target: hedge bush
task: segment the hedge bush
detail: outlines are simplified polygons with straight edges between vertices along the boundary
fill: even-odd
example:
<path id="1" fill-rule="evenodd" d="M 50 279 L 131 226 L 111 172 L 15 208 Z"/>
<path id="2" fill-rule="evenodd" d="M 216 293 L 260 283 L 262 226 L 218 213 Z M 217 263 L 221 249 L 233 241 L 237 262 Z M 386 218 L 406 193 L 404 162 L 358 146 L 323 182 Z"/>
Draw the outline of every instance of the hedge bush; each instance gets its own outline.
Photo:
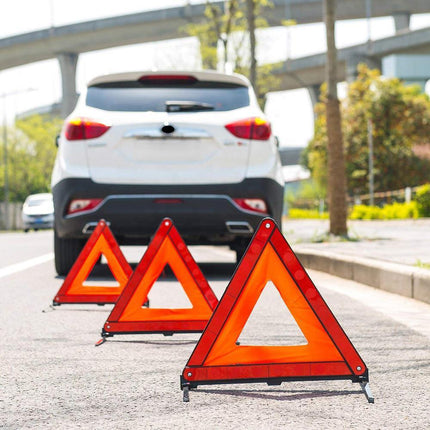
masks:
<path id="1" fill-rule="evenodd" d="M 383 207 L 359 205 L 354 206 L 349 217 L 351 219 L 361 219 L 365 220 L 378 219 L 384 220 L 391 219 L 399 219 L 418 218 L 419 214 L 417 202 L 413 201 L 409 203 L 394 203 Z"/>
<path id="2" fill-rule="evenodd" d="M 383 219 L 382 216 L 382 211 L 380 207 L 374 206 L 359 205 L 355 205 L 350 213 L 349 218 L 353 220 L 358 219 L 364 220 Z"/>
<path id="3" fill-rule="evenodd" d="M 413 201 L 409 203 L 394 203 L 383 207 L 360 205 L 355 205 L 350 212 L 349 219 L 356 220 L 374 220 L 403 219 L 418 218 L 420 215 L 417 202 Z M 328 219 L 330 215 L 326 212 L 321 214 L 316 210 L 311 210 L 291 208 L 288 215 L 290 218 L 311 219 Z"/>
<path id="4" fill-rule="evenodd" d="M 418 188 L 416 192 L 415 200 L 417 203 L 418 212 L 420 217 L 430 217 L 430 184 L 426 184 L 419 187 Z"/>
<path id="5" fill-rule="evenodd" d="M 291 208 L 288 212 L 288 217 L 292 218 L 309 219 L 326 219 L 330 218 L 328 212 L 324 212 L 320 214 L 318 210 L 304 209 L 295 208 Z"/>

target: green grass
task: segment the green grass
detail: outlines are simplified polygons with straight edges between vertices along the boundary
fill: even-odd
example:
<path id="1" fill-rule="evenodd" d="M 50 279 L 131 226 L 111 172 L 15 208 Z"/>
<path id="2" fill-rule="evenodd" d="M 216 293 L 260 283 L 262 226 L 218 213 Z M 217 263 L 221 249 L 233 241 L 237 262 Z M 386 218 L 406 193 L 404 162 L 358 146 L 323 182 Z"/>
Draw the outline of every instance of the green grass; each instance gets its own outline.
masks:
<path id="1" fill-rule="evenodd" d="M 335 242 L 358 242 L 361 240 L 357 237 L 351 236 L 350 235 L 342 236 L 337 236 L 333 235 L 328 232 L 326 232 L 321 234 L 315 235 L 311 238 L 311 242 L 314 243 Z"/>
<path id="2" fill-rule="evenodd" d="M 429 269 L 430 269 L 430 263 L 426 263 L 421 261 L 422 260 L 417 260 L 415 264 L 413 265 L 420 268 Z"/>

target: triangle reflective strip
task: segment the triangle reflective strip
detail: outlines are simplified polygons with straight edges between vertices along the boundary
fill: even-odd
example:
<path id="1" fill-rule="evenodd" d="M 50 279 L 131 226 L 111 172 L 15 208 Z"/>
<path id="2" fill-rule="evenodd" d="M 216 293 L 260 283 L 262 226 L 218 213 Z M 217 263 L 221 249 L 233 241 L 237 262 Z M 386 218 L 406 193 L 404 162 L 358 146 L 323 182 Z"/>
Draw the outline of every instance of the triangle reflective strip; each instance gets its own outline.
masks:
<path id="1" fill-rule="evenodd" d="M 101 220 L 88 240 L 64 281 L 53 301 L 54 305 L 69 303 L 92 303 L 96 304 L 115 303 L 125 286 L 132 273 L 132 271 L 112 233 L 105 221 Z M 104 256 L 107 262 L 113 276 L 119 284 L 118 286 L 84 284 L 100 256 Z"/>
<path id="2" fill-rule="evenodd" d="M 291 361 L 304 361 L 308 362 L 321 361 L 338 361 L 343 359 L 337 349 L 313 312 L 309 312 L 307 302 L 296 286 L 288 272 L 284 270 L 281 262 L 269 242 L 265 247 L 259 259 L 245 285 L 241 293 L 242 297 L 232 309 L 228 319 L 223 326 L 211 350 L 206 357 L 205 364 L 210 365 L 227 365 L 233 363 L 240 364 L 261 363 L 280 363 Z M 308 342 L 306 345 L 294 346 L 237 346 L 236 342 L 263 289 L 268 281 L 272 281 L 278 290 Z"/>
<path id="3" fill-rule="evenodd" d="M 207 383 L 218 383 L 299 379 L 350 379 L 354 381 L 364 381 L 368 379 L 367 368 L 348 338 L 272 219 L 265 219 L 261 223 L 236 271 L 193 352 L 182 374 L 182 386 L 195 386 Z M 293 346 L 258 346 L 236 345 L 237 340 L 261 293 L 268 281 L 272 281 L 307 340 L 308 344 Z"/>
<path id="4" fill-rule="evenodd" d="M 162 222 L 155 235 L 108 318 L 103 329 L 104 334 L 159 332 L 201 332 L 205 326 L 218 302 L 216 297 L 179 234 L 170 219 L 166 218 Z M 150 308 L 143 307 L 150 291 L 166 266 L 170 266 L 174 274 L 184 290 L 192 306 L 191 308 L 178 309 Z"/>

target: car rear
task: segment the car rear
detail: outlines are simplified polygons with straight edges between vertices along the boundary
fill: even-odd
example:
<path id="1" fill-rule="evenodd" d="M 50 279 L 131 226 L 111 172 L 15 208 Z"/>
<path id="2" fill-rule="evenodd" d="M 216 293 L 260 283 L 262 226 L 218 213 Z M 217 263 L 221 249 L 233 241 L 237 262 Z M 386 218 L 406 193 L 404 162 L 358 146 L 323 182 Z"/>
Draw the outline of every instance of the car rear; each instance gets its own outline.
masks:
<path id="1" fill-rule="evenodd" d="M 49 193 L 41 193 L 30 195 L 26 198 L 22 208 L 22 218 L 24 231 L 27 232 L 31 229 L 37 230 L 40 229 L 49 229 L 53 227 L 54 219 L 54 215 L 53 196 Z"/>
<path id="2" fill-rule="evenodd" d="M 59 149 L 52 179 L 55 209 L 55 232 L 57 243 L 73 243 L 73 255 L 91 232 L 100 218 L 106 219 L 120 244 L 147 244 L 163 217 L 170 216 L 188 244 L 226 244 L 241 252 L 263 216 L 271 215 L 280 223 L 283 189 L 277 148 L 268 123 L 258 107 L 253 91 L 246 79 L 238 75 L 228 75 L 211 72 L 153 72 L 119 74 L 96 78 L 81 97 L 75 110 L 66 121 L 59 142 Z M 62 272 L 70 265 L 71 258 L 57 266 L 57 271 Z M 56 249 L 56 261 L 60 259 L 65 250 Z"/>

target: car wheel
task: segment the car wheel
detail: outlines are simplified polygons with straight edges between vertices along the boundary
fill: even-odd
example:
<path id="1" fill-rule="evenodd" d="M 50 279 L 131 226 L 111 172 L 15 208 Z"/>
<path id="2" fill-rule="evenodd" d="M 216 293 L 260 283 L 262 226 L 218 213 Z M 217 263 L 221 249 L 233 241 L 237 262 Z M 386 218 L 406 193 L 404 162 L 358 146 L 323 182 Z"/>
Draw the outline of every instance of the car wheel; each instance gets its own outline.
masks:
<path id="1" fill-rule="evenodd" d="M 238 248 L 234 251 L 236 251 L 236 262 L 239 263 L 245 253 L 245 252 L 247 248 L 246 246 Z"/>
<path id="2" fill-rule="evenodd" d="M 54 230 L 54 243 L 55 265 L 56 271 L 58 275 L 63 276 L 67 275 L 80 253 L 82 249 L 82 241 L 78 239 L 65 239 L 58 237 L 56 230 Z"/>
<path id="3" fill-rule="evenodd" d="M 239 263 L 246 251 L 249 243 L 246 241 L 240 241 L 236 243 L 235 242 L 232 246 L 231 244 L 231 249 L 235 251 L 236 255 L 236 262 Z"/>

